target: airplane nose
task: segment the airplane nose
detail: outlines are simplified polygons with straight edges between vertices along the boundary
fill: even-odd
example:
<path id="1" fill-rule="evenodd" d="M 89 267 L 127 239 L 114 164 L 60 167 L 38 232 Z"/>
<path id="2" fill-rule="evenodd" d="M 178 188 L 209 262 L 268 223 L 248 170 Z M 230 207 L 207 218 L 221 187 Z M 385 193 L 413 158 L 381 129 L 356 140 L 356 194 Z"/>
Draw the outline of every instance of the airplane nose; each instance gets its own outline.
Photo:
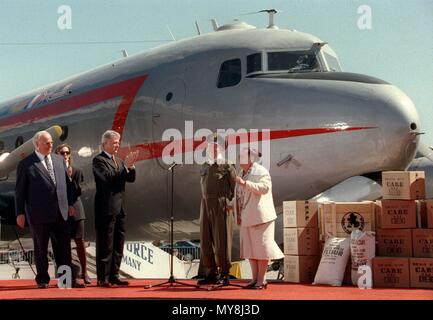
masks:
<path id="1" fill-rule="evenodd" d="M 390 85 L 386 85 L 383 89 L 383 101 L 387 112 L 383 113 L 378 109 L 378 118 L 382 123 L 377 123 L 382 130 L 383 137 L 385 138 L 385 146 L 388 156 L 396 160 L 391 166 L 403 170 L 407 168 L 415 155 L 419 141 L 420 129 L 420 122 L 418 113 L 412 100 L 403 92 L 397 87 Z"/>

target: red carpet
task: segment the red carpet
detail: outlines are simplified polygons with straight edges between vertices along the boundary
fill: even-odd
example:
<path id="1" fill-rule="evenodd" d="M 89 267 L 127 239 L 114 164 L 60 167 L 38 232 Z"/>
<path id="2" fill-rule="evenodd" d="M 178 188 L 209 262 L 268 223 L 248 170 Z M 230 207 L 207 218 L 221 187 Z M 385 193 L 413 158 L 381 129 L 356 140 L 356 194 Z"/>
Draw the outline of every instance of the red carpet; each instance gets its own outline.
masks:
<path id="1" fill-rule="evenodd" d="M 199 299 L 254 300 L 433 300 L 433 289 L 387 289 L 377 288 L 366 290 L 362 290 L 355 287 L 335 287 L 292 284 L 281 282 L 269 283 L 267 290 L 248 290 L 235 287 L 226 287 L 212 291 L 208 291 L 182 286 L 175 283 L 173 287 L 165 286 L 148 289 L 144 289 L 145 285 L 160 283 L 165 280 L 133 280 L 128 287 L 99 288 L 94 284 L 82 289 L 58 289 L 55 281 L 50 282 L 50 289 L 37 289 L 33 280 L 1 280 L 0 285 L 0 300 L 33 299 L 157 299 Z M 246 284 L 246 281 L 235 281 L 232 283 Z M 195 281 L 187 280 L 187 283 L 195 284 Z"/>

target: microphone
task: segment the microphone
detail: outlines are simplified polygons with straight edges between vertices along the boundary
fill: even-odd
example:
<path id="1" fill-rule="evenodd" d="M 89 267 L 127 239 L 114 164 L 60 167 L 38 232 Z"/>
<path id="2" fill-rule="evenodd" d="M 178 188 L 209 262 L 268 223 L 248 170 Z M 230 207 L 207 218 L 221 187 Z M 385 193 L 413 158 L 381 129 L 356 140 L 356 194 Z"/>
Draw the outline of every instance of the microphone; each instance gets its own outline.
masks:
<path id="1" fill-rule="evenodd" d="M 174 163 L 171 165 L 170 166 L 167 170 L 170 171 L 176 166 L 179 164 L 176 163 Z"/>

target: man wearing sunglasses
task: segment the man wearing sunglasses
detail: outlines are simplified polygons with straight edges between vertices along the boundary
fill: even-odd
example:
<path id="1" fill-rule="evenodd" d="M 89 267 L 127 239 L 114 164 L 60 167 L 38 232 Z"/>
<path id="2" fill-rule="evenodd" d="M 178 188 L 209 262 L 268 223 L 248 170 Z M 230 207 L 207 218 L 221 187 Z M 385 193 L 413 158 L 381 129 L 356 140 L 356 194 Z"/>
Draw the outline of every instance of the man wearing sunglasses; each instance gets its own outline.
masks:
<path id="1" fill-rule="evenodd" d="M 63 158 L 52 153 L 53 141 L 49 131 L 38 131 L 32 139 L 36 151 L 18 163 L 17 172 L 15 194 L 17 223 L 20 228 L 24 228 L 26 219 L 30 226 L 34 244 L 35 260 L 37 272 L 36 281 L 38 288 L 48 288 L 50 279 L 48 272 L 48 244 L 51 235 L 54 257 L 58 267 L 64 265 L 71 266 L 71 252 L 70 237 L 67 224 L 68 216 L 73 216 L 75 212 L 73 206 L 72 190 Z M 73 280 L 72 287 L 85 287 Z"/>

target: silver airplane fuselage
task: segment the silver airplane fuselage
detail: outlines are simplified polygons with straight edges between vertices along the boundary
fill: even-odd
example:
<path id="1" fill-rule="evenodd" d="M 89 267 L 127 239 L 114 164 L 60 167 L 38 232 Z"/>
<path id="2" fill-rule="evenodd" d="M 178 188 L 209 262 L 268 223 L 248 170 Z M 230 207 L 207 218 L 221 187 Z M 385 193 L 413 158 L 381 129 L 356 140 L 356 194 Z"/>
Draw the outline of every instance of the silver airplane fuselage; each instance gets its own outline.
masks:
<path id="1" fill-rule="evenodd" d="M 194 129 L 270 129 L 270 167 L 275 205 L 279 207 L 284 200 L 308 199 L 350 177 L 388 170 L 404 170 L 414 158 L 418 143 L 419 119 L 414 104 L 400 89 L 384 81 L 364 75 L 332 71 L 325 50 L 332 54 L 332 49 L 314 36 L 297 31 L 247 28 L 234 28 L 175 42 L 145 53 L 125 58 L 32 92 L 0 104 L 0 141 L 4 144 L 3 152 L 9 152 L 19 145 L 16 139 L 28 140 L 39 130 L 58 124 L 65 130 L 62 140 L 72 146 L 74 165 L 82 169 L 85 177 L 82 196 L 88 220 L 87 231 L 93 232 L 93 207 L 95 188 L 91 164 L 92 158 L 100 152 L 100 137 L 105 130 L 112 128 L 122 134 L 120 155 L 124 156 L 128 150 L 140 150 L 136 182 L 127 186 L 127 239 L 167 239 L 170 191 L 170 177 L 167 171 L 168 165 L 162 161 L 161 149 L 168 144 L 162 137 L 166 129 L 175 128 L 185 136 L 185 121 L 193 121 Z M 197 239 L 200 200 L 200 165 L 186 164 L 176 167 L 174 178 L 174 208 L 176 238 Z M 286 70 L 270 66 L 272 52 L 314 52 L 317 60 L 316 70 Z M 248 73 L 248 56 L 258 54 L 259 67 Z M 228 86 L 220 86 L 224 72 L 233 72 L 234 79 L 228 78 Z M 235 69 L 221 70 L 226 61 L 233 61 Z M 1 183 L 13 186 L 15 174 L 10 174 L 8 180 Z"/>

